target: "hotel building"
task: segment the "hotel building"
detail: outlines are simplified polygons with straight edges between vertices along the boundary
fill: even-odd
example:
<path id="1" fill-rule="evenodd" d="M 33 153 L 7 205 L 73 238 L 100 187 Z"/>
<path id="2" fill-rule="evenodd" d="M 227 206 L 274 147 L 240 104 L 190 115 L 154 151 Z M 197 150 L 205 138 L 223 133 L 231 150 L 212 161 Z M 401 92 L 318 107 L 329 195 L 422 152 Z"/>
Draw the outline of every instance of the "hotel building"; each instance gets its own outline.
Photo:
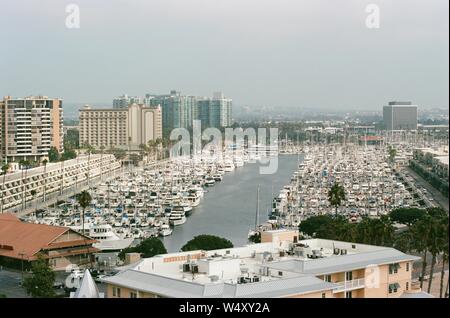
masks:
<path id="1" fill-rule="evenodd" d="M 412 265 L 420 257 L 405 254 L 393 248 L 319 239 L 298 240 L 298 232 L 293 230 L 275 230 L 262 233 L 261 243 L 241 247 L 208 251 L 199 250 L 195 251 L 166 254 L 140 260 L 134 263 L 121 267 L 116 275 L 102 279 L 107 285 L 107 298 L 113 298 L 203 297 L 226 298 L 387 298 L 410 297 L 431 297 L 413 286 L 411 281 Z"/>
<path id="2" fill-rule="evenodd" d="M 140 144 L 147 144 L 149 140 L 155 140 L 162 137 L 162 116 L 161 107 L 147 107 L 144 105 L 132 104 L 126 108 L 104 109 L 92 109 L 89 105 L 80 110 L 79 137 L 80 145 L 87 143 L 96 148 L 103 146 L 106 148 L 113 147 L 124 148 L 129 147 L 133 150 L 137 150 Z"/>
<path id="3" fill-rule="evenodd" d="M 38 161 L 47 156 L 51 147 L 55 147 L 59 152 L 63 152 L 63 112 L 61 99 L 54 99 L 44 96 L 33 96 L 22 98 L 13 98 L 7 95 L 0 103 L 0 160 L 9 162 L 23 160 Z"/>

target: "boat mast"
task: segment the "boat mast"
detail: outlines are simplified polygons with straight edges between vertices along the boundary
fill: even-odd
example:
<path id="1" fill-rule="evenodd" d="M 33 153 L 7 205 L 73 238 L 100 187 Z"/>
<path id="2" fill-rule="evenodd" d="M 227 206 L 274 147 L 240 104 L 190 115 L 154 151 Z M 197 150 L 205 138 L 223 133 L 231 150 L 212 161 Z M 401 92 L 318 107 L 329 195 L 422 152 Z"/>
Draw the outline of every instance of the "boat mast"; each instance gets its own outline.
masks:
<path id="1" fill-rule="evenodd" d="M 257 205 L 255 219 L 255 230 L 256 232 L 258 228 L 259 218 L 259 203 L 260 199 L 259 201 L 260 190 L 260 186 L 258 183 L 257 194 Z"/>

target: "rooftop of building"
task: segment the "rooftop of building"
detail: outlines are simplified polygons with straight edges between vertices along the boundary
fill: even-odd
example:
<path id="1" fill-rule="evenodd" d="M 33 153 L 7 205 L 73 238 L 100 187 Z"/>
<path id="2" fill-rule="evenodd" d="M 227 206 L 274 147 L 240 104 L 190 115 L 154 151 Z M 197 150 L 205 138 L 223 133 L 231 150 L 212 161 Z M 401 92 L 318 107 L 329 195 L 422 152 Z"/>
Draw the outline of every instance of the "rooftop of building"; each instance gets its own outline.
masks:
<path id="1" fill-rule="evenodd" d="M 76 245 L 84 245 L 97 242 L 87 237 L 83 237 L 80 233 L 81 240 L 77 240 L 73 239 L 62 242 L 55 242 L 55 240 L 67 232 L 72 230 L 66 227 L 52 226 L 41 224 L 33 224 L 20 221 L 15 215 L 8 213 L 0 215 L 0 256 L 2 256 L 19 259 L 32 260 L 37 258 L 36 254 L 42 250 L 65 247 Z"/>
<path id="2" fill-rule="evenodd" d="M 171 297 L 218 297 L 276 297 L 331 289 L 336 285 L 323 281 L 315 276 L 365 268 L 371 265 L 390 264 L 403 261 L 416 261 L 418 257 L 405 254 L 395 249 L 354 243 L 317 239 L 310 239 L 294 243 L 287 241 L 277 241 L 266 243 L 252 244 L 241 247 L 209 251 L 197 251 L 167 254 L 141 260 L 137 263 L 122 267 L 117 275 L 105 278 L 104 282 Z"/>

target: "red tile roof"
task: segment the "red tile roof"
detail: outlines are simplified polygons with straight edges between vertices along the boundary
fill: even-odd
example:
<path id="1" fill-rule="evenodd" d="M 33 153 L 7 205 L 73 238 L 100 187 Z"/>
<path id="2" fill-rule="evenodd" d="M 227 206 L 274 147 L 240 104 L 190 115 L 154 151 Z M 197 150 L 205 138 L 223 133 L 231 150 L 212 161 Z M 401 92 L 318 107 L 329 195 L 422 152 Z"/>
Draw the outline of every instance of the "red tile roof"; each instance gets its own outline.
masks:
<path id="1" fill-rule="evenodd" d="M 72 231 L 70 228 L 22 222 L 15 216 L 11 214 L 0 215 L 0 256 L 10 257 L 12 258 L 30 260 L 36 259 L 37 255 L 36 254 L 43 249 L 48 249 L 57 238 L 68 231 Z M 92 243 L 92 240 L 88 238 L 86 244 Z M 79 243 L 79 238 L 72 241 L 75 243 Z"/>

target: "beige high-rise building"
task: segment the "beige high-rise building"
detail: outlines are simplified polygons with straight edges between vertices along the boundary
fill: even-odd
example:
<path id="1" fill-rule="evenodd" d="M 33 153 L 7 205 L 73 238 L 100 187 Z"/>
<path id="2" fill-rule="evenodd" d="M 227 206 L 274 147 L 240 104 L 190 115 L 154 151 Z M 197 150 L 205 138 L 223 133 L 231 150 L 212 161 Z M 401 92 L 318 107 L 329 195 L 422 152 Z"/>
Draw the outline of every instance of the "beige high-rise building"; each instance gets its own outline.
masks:
<path id="1" fill-rule="evenodd" d="M 63 117 L 62 100 L 51 98 L 44 96 L 33 96 L 22 98 L 13 98 L 7 95 L 0 103 L 0 160 L 7 162 L 23 160 L 38 161 L 47 156 L 51 147 L 55 147 L 59 152 L 63 152 Z"/>
<path id="2" fill-rule="evenodd" d="M 96 148 L 103 146 L 106 148 L 115 147 L 120 148 L 131 147 L 132 150 L 137 150 L 140 144 L 147 144 L 149 140 L 155 140 L 162 137 L 162 116 L 160 107 L 147 107 L 144 105 L 133 104 L 126 108 L 104 109 L 93 109 L 87 106 L 80 110 L 80 121 L 79 125 L 80 131 L 79 137 L 80 144 L 88 144 Z"/>

